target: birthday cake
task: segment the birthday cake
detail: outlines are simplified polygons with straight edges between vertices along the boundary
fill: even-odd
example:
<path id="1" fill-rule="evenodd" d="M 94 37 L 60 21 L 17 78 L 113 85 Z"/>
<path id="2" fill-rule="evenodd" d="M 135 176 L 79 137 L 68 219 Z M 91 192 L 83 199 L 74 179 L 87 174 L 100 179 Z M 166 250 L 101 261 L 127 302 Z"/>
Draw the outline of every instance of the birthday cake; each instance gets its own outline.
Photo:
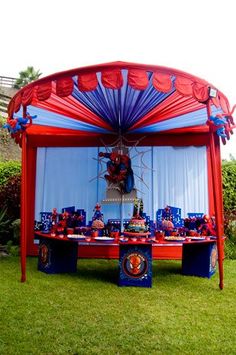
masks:
<path id="1" fill-rule="evenodd" d="M 145 219 L 141 218 L 139 218 L 133 217 L 130 221 L 125 231 L 127 232 L 136 233 L 144 233 L 148 232 L 148 227 L 147 227 Z"/>

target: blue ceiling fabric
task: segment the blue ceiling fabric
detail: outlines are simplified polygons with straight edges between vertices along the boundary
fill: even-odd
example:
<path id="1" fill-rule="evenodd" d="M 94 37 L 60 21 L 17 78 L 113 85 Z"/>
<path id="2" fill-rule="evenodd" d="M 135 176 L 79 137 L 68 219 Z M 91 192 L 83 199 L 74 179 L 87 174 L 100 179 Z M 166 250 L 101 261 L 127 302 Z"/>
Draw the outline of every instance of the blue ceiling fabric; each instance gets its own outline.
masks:
<path id="1" fill-rule="evenodd" d="M 94 132 L 102 133 L 106 134 L 110 134 L 111 132 L 103 128 L 70 118 L 66 116 L 40 108 L 32 106 L 28 106 L 27 110 L 31 117 L 32 116 L 36 116 L 33 123 L 37 125 L 55 127 L 81 131 Z M 16 118 L 23 115 L 22 108 L 18 113 L 13 116 Z"/>
<path id="2" fill-rule="evenodd" d="M 161 121 L 157 123 L 145 126 L 141 128 L 135 129 L 129 132 L 136 133 L 151 133 L 158 132 L 167 131 L 180 128 L 197 126 L 201 126 L 206 124 L 207 119 L 207 115 L 206 108 L 203 108 L 203 109 L 172 118 L 168 120 Z M 212 111 L 213 114 L 218 114 L 222 112 L 222 110 L 220 109 L 214 108 Z"/>

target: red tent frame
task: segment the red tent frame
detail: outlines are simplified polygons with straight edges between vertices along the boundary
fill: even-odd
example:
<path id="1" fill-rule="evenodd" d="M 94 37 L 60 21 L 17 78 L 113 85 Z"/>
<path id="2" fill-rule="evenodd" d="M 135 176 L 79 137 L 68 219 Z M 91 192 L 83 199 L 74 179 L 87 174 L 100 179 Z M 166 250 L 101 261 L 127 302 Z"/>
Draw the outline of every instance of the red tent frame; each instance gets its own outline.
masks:
<path id="1" fill-rule="evenodd" d="M 37 147 L 52 146 L 50 147 L 67 146 L 90 146 L 93 144 L 87 139 L 81 140 L 79 145 L 76 133 L 68 137 L 62 132 L 55 134 L 50 134 L 32 137 L 30 132 L 25 131 L 22 136 L 22 180 L 21 215 L 21 269 L 22 273 L 21 280 L 23 283 L 26 279 L 26 254 L 33 254 L 35 249 L 32 238 L 34 226 L 35 181 L 36 171 L 36 155 Z M 185 134 L 181 134 L 177 136 L 167 135 L 155 135 L 148 139 L 148 144 L 157 145 L 172 145 L 176 146 L 191 145 L 207 145 L 208 172 L 209 180 L 209 208 L 210 214 L 216 216 L 217 234 L 218 236 L 217 241 L 219 260 L 220 288 L 223 289 L 223 213 L 222 190 L 221 168 L 220 141 L 218 136 L 213 132 L 205 134 L 194 134 L 190 136 Z M 147 145 L 147 139 L 143 139 L 142 145 Z"/>
<path id="2" fill-rule="evenodd" d="M 35 249 L 32 238 L 34 231 L 35 181 L 36 179 L 36 156 L 38 147 L 60 147 L 99 146 L 102 133 L 92 133 L 88 136 L 87 132 L 76 131 L 60 128 L 37 126 L 32 124 L 21 132 L 22 158 L 22 179 L 21 202 L 21 281 L 25 282 L 26 278 L 26 256 L 34 253 Z M 140 141 L 139 145 L 158 146 L 188 146 L 192 145 L 199 146 L 203 145 L 207 147 L 208 175 L 209 211 L 211 215 L 215 215 L 216 221 L 219 274 L 219 286 L 222 290 L 224 284 L 223 265 L 224 253 L 223 242 L 223 209 L 222 186 L 221 158 L 220 153 L 220 141 L 213 124 L 205 127 L 197 127 L 185 128 L 150 134 Z M 74 74 L 75 70 L 72 70 L 47 77 L 30 84 L 25 88 L 21 89 L 9 104 L 9 119 L 13 119 L 13 111 L 17 112 L 17 98 L 20 92 L 21 102 L 23 109 L 23 117 L 27 117 L 27 100 L 23 101 L 24 93 L 40 86 L 45 84 L 49 79 L 51 80 L 64 78 Z M 77 72 L 88 73 L 92 70 L 111 70 L 114 66 L 123 67 L 124 63 L 117 62 L 86 68 L 77 69 Z M 153 70 L 157 68 L 162 70 L 165 75 L 173 72 L 170 68 L 125 63 L 126 67 L 130 67 L 137 69 Z M 196 80 L 207 86 L 206 82 L 191 75 L 175 70 L 174 73 L 183 75 L 186 79 Z M 209 121 L 210 121 L 211 111 L 210 100 L 203 104 L 206 106 Z M 131 133 L 128 140 L 137 140 L 144 135 Z M 108 136 L 104 138 L 106 145 L 111 144 L 114 140 L 114 136 Z M 228 102 L 222 93 L 221 96 Z"/>

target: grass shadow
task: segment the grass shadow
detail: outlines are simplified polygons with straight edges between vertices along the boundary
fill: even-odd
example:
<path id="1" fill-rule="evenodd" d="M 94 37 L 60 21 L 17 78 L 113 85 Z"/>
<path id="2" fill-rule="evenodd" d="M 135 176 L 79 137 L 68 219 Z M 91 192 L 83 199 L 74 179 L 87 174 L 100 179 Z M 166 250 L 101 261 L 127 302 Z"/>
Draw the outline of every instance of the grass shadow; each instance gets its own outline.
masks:
<path id="1" fill-rule="evenodd" d="M 88 260 L 79 260 L 77 266 L 77 272 L 73 274 L 69 274 L 72 276 L 81 279 L 89 281 L 99 281 L 113 284 L 117 284 L 118 283 L 119 271 L 118 261 L 111 260 L 113 261 L 106 260 L 102 263 L 101 264 L 101 260 L 97 259 L 96 260 L 92 259 L 88 265 Z"/>
<path id="2" fill-rule="evenodd" d="M 77 273 L 72 275 L 81 279 L 93 281 L 97 280 L 98 281 L 107 282 L 113 284 L 118 284 L 119 276 L 119 267 L 118 260 L 114 261 L 115 260 L 107 260 L 103 263 L 99 263 L 99 260 L 95 261 L 91 259 L 91 264 L 89 265 L 79 261 L 77 267 Z M 160 261 L 154 261 L 152 265 L 152 271 L 153 277 L 157 277 L 164 280 L 167 276 L 182 275 L 181 262 L 177 263 L 176 262 Z"/>
<path id="3" fill-rule="evenodd" d="M 152 265 L 153 275 L 157 274 L 161 276 L 166 276 L 171 274 L 174 275 L 182 275 L 182 270 L 181 261 L 177 264 L 176 262 L 168 261 L 154 261 Z"/>
<path id="4" fill-rule="evenodd" d="M 113 284 L 117 284 L 118 282 L 118 269 L 116 270 L 100 270 L 82 269 L 78 268 L 77 273 L 73 275 L 81 279 L 84 279 L 90 281 L 100 281 Z"/>

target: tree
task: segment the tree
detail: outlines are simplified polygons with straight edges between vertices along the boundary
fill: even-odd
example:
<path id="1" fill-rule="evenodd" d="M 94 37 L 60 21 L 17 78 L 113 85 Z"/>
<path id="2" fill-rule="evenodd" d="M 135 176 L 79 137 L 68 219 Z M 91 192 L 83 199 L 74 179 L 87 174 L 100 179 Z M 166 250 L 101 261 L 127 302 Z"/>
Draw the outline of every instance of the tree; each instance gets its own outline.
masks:
<path id="1" fill-rule="evenodd" d="M 16 80 L 14 87 L 14 88 L 19 89 L 24 86 L 28 84 L 33 81 L 37 80 L 42 74 L 39 70 L 36 71 L 33 66 L 28 66 L 27 69 L 20 72 L 19 71 L 19 76 Z"/>

